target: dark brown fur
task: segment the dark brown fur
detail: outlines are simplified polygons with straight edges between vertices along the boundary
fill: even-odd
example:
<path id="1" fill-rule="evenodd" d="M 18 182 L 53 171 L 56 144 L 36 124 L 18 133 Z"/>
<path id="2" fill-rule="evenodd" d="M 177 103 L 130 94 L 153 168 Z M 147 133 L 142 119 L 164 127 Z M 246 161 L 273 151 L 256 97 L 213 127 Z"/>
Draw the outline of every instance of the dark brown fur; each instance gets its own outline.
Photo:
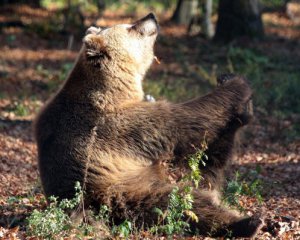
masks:
<path id="1" fill-rule="evenodd" d="M 170 168 L 186 166 L 186 157 L 195 152 L 195 150 L 205 138 L 208 143 L 208 157 L 207 166 L 202 169 L 206 182 L 210 183 L 211 189 L 195 190 L 194 211 L 200 219 L 199 223 L 191 222 L 193 229 L 205 234 L 209 233 L 213 228 L 216 236 L 225 235 L 227 230 L 232 231 L 232 236 L 253 236 L 261 222 L 257 220 L 241 216 L 236 212 L 220 205 L 218 191 L 223 178 L 224 168 L 231 157 L 235 133 L 243 125 L 247 122 L 247 117 L 244 113 L 244 108 L 251 95 L 251 91 L 244 79 L 236 76 L 220 81 L 220 85 L 208 95 L 183 103 L 176 104 L 162 101 L 154 103 L 144 102 L 141 81 L 153 59 L 153 46 L 157 33 L 157 24 L 152 14 L 133 25 L 118 25 L 103 31 L 92 29 L 84 39 L 84 44 L 75 66 L 62 89 L 48 103 L 41 112 L 36 121 L 36 137 L 38 145 L 39 167 L 43 188 L 47 197 L 54 195 L 64 199 L 74 196 L 74 185 L 77 180 L 84 184 L 86 192 L 85 201 L 87 205 L 98 206 L 103 203 L 111 207 L 115 220 L 129 217 L 138 220 L 143 220 L 146 226 L 153 224 L 158 217 L 151 211 L 153 207 L 167 208 L 169 194 L 176 184 L 169 180 Z M 244 230 L 239 229 L 240 225 Z"/>

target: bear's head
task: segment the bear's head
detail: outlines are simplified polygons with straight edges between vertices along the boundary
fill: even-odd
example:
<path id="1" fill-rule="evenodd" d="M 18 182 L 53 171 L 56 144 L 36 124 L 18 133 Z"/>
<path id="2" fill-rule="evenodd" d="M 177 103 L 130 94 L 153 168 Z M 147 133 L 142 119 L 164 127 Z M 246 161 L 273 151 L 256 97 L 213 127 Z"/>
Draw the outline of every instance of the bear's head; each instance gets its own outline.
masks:
<path id="1" fill-rule="evenodd" d="M 154 57 L 153 48 L 158 32 L 158 25 L 154 15 L 151 12 L 150 14 L 134 23 L 135 24 L 122 24 L 107 28 L 101 28 L 91 27 L 88 29 L 83 41 L 85 46 L 84 50 L 86 61 L 91 67 L 93 71 L 101 70 L 101 72 L 112 77 L 120 77 L 120 72 L 132 76 L 137 81 L 141 81 L 152 62 Z"/>

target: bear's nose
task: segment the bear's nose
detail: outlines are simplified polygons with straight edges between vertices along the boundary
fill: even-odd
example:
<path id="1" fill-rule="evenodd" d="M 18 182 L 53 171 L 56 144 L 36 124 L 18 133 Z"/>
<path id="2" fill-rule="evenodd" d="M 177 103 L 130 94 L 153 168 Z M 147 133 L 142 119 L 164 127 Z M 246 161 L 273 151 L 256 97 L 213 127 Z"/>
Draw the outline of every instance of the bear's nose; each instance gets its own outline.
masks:
<path id="1" fill-rule="evenodd" d="M 149 19 L 153 19 L 157 24 L 157 21 L 155 15 L 152 13 L 149 14 L 145 17 L 142 19 L 148 20 Z"/>
<path id="2" fill-rule="evenodd" d="M 132 29 L 137 31 L 138 32 L 143 35 L 151 36 L 157 34 L 158 30 L 158 24 L 154 14 L 152 13 L 151 13 L 139 20 L 137 22 L 133 24 Z"/>

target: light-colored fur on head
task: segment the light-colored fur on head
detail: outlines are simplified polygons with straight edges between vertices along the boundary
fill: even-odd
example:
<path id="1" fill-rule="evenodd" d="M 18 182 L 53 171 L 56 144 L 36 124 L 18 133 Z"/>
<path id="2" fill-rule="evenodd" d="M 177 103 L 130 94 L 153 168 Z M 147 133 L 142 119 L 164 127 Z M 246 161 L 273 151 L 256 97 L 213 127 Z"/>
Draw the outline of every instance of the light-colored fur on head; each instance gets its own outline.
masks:
<path id="1" fill-rule="evenodd" d="M 91 101 L 100 108 L 104 108 L 107 110 L 112 110 L 122 105 L 138 101 L 143 101 L 144 95 L 142 87 L 142 81 L 154 58 L 153 47 L 157 34 L 158 29 L 155 21 L 150 19 L 146 21 L 140 22 L 133 24 L 122 24 L 107 28 L 101 28 L 91 27 L 87 30 L 86 35 L 83 40 L 83 46 L 73 70 L 63 89 L 64 93 L 68 94 L 68 98 L 72 98 L 78 101 Z M 87 96 L 86 88 L 91 88 Z"/>

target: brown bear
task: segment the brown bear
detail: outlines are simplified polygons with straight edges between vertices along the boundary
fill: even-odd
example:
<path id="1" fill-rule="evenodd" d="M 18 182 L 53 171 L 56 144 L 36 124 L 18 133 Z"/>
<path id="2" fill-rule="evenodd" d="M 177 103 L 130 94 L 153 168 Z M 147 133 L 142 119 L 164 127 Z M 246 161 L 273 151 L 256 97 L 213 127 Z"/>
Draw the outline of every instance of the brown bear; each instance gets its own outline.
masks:
<path id="1" fill-rule="evenodd" d="M 202 170 L 202 175 L 211 187 L 194 190 L 194 210 L 200 222 L 189 222 L 195 232 L 217 236 L 223 236 L 230 232 L 232 236 L 249 237 L 254 235 L 261 224 L 261 220 L 257 217 L 240 216 L 236 211 L 228 209 L 220 204 L 218 191 L 223 178 L 223 171 L 231 155 L 236 131 L 249 121 L 244 109 L 251 95 L 251 89 L 242 77 L 227 75 L 219 78 L 219 84 L 214 91 L 206 95 L 187 102 L 174 104 L 166 101 L 150 102 L 143 101 L 144 95 L 142 87 L 142 81 L 154 58 L 153 49 L 158 32 L 158 24 L 152 13 L 133 24 L 122 24 L 102 29 L 93 27 L 89 28 L 83 40 L 83 45 L 75 65 L 64 85 L 41 111 L 35 122 L 36 138 L 38 146 L 39 169 L 44 191 L 47 197 L 54 195 L 61 199 L 73 197 L 75 181 L 79 181 L 85 188 L 85 205 L 97 207 L 104 203 L 111 208 L 114 221 L 130 218 L 146 227 L 151 226 L 157 219 L 157 215 L 152 211 L 154 207 L 167 208 L 168 196 L 174 187 L 182 185 L 170 181 L 169 172 L 178 167 L 186 166 L 187 157 L 196 151 L 205 136 L 208 145 L 206 166 Z"/>

